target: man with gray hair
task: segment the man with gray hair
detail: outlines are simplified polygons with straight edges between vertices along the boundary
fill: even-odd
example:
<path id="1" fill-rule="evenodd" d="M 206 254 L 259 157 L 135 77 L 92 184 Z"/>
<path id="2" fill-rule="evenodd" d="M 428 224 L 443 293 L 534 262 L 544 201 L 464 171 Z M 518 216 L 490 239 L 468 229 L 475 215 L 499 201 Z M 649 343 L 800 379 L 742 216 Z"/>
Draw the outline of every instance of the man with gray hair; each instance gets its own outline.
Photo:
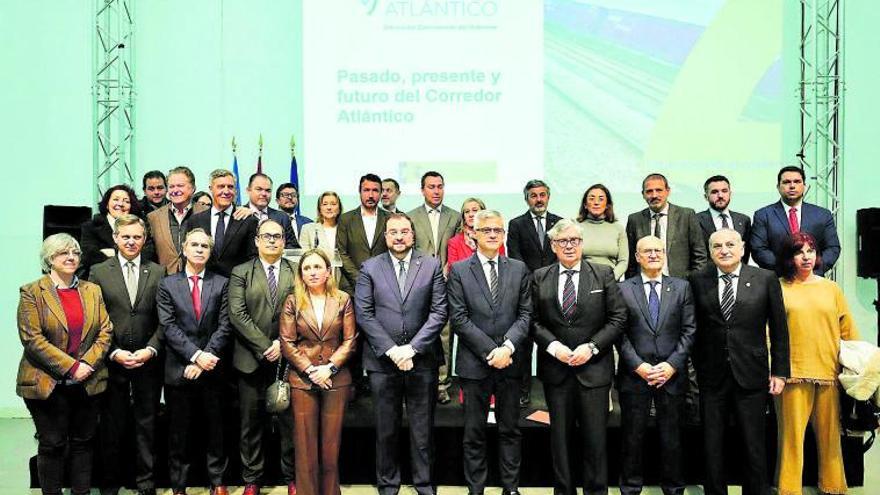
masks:
<path id="1" fill-rule="evenodd" d="M 495 394 L 495 415 L 498 424 L 499 460 L 502 495 L 518 494 L 521 453 L 521 435 L 518 424 L 519 414 L 518 399 L 522 368 L 518 362 L 524 354 L 523 343 L 527 337 L 531 312 L 528 269 L 524 263 L 498 254 L 505 234 L 503 218 L 496 210 L 482 210 L 476 215 L 474 224 L 478 249 L 471 258 L 454 264 L 450 270 L 447 290 L 451 327 L 459 337 L 456 360 L 456 366 L 464 394 L 464 437 L 463 444 L 465 480 L 470 494 L 483 494 L 487 479 L 486 420 L 489 410 L 491 396 Z"/>
<path id="2" fill-rule="evenodd" d="M 554 263 L 556 258 L 551 249 L 549 239 L 546 233 L 562 218 L 548 211 L 548 207 L 550 199 L 550 188 L 543 180 L 533 179 L 527 182 L 523 190 L 524 198 L 529 210 L 509 222 L 507 245 L 509 258 L 517 259 L 525 263 L 530 273 L 540 268 Z M 524 366 L 520 394 L 520 406 L 525 407 L 530 401 L 531 378 L 532 344 L 530 339 L 525 346 L 527 355 L 520 362 Z"/>
<path id="3" fill-rule="evenodd" d="M 212 237 L 214 244 L 209 261 L 208 269 L 225 277 L 229 277 L 234 267 L 255 257 L 256 253 L 255 239 L 258 221 L 256 217 L 249 214 L 242 219 L 235 215 L 236 207 L 235 177 L 232 172 L 224 169 L 217 169 L 211 172 L 209 189 L 213 200 L 212 207 L 208 210 L 192 215 L 185 225 L 185 231 L 201 228 Z"/>
<path id="4" fill-rule="evenodd" d="M 625 306 L 611 267 L 591 263 L 582 258 L 583 235 L 579 223 L 570 219 L 561 219 L 548 232 L 557 263 L 537 270 L 532 277 L 533 322 L 532 335 L 538 347 L 538 375 L 544 384 L 547 403 L 550 415 L 551 446 L 554 474 L 554 493 L 560 495 L 574 495 L 576 491 L 571 470 L 569 439 L 575 436 L 574 422 L 578 422 L 583 454 L 582 469 L 583 491 L 584 495 L 607 493 L 606 427 L 609 410 L 609 393 L 614 371 L 613 346 L 623 331 L 627 316 Z"/>

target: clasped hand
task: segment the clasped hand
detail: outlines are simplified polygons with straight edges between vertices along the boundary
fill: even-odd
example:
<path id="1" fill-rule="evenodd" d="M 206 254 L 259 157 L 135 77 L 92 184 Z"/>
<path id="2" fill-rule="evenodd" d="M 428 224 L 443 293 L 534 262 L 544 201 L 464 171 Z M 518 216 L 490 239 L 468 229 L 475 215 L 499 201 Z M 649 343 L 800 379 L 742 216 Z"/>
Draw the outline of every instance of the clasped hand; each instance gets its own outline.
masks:
<path id="1" fill-rule="evenodd" d="M 492 350 L 486 358 L 489 365 L 497 369 L 504 369 L 512 364 L 512 352 L 509 347 L 502 345 Z"/>
<path id="2" fill-rule="evenodd" d="M 393 346 L 385 353 L 401 371 L 410 371 L 413 367 L 413 359 L 416 353 L 411 345 L 407 344 L 408 345 L 397 346 Z"/>
<path id="3" fill-rule="evenodd" d="M 668 362 L 662 362 L 652 366 L 647 363 L 643 363 L 635 370 L 637 374 L 651 386 L 658 388 L 662 387 L 677 372 Z"/>
<path id="4" fill-rule="evenodd" d="M 329 364 L 323 365 L 313 365 L 306 369 L 306 371 L 311 381 L 325 390 L 329 390 L 332 386 L 332 379 L 331 381 L 332 371 Z"/>
<path id="5" fill-rule="evenodd" d="M 580 366 L 587 363 L 592 358 L 593 354 L 588 344 L 581 344 L 572 351 L 568 346 L 560 343 L 554 355 L 559 361 L 570 366 Z"/>

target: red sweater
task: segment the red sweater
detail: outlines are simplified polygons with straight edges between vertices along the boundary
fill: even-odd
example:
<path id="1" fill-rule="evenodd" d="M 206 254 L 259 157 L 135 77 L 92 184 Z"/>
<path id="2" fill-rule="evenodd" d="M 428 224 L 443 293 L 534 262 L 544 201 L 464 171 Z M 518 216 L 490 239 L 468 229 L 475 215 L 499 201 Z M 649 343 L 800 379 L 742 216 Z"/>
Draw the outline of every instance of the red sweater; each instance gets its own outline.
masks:
<path id="1" fill-rule="evenodd" d="M 68 341 L 66 352 L 71 356 L 76 358 L 81 343 L 84 320 L 83 307 L 78 289 L 74 288 L 68 288 L 66 289 L 58 288 L 57 292 L 67 320 L 68 332 Z M 74 374 L 79 364 L 78 362 L 67 372 L 71 376 Z"/>

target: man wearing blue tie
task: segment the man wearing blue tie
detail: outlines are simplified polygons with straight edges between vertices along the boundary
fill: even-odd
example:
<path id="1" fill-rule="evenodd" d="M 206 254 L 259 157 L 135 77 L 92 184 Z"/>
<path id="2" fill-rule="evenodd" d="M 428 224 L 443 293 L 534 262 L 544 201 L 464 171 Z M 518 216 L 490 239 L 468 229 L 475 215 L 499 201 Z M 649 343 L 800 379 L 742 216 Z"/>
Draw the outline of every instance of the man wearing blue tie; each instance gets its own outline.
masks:
<path id="1" fill-rule="evenodd" d="M 642 462 L 644 450 L 643 443 L 652 401 L 655 405 L 660 444 L 661 487 L 665 495 L 679 495 L 685 492 L 681 464 L 682 455 L 679 423 L 688 383 L 687 360 L 694 338 L 695 329 L 694 304 L 688 281 L 662 275 L 665 253 L 663 242 L 655 236 L 647 236 L 639 239 L 634 256 L 640 267 L 640 273 L 619 285 L 628 311 L 627 325 L 619 344 L 620 361 L 617 378 L 622 414 L 622 453 L 620 491 L 625 495 L 635 495 L 641 492 L 643 484 Z"/>

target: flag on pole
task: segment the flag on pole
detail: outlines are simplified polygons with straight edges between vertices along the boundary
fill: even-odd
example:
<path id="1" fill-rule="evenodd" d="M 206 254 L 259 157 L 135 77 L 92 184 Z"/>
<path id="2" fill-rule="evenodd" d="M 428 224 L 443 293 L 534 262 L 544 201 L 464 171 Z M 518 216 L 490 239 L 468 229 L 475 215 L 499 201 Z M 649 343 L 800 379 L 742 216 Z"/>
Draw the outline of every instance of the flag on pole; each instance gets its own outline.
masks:
<path id="1" fill-rule="evenodd" d="M 295 155 L 295 140 L 293 135 L 291 135 L 290 145 L 291 157 L 290 174 L 290 178 L 289 182 L 294 185 L 294 186 L 299 194 L 300 188 L 298 178 L 298 166 L 297 161 Z M 299 202 L 298 201 L 295 210 L 296 215 L 300 214 Z"/>
<path id="2" fill-rule="evenodd" d="M 256 171 L 258 173 L 262 173 L 262 157 L 263 143 L 263 139 L 262 134 L 260 134 L 259 139 L 259 149 L 257 166 Z"/>
<path id="3" fill-rule="evenodd" d="M 236 152 L 237 148 L 235 140 L 235 136 L 232 139 L 233 165 L 233 172 L 235 179 L 235 187 L 236 199 L 240 204 L 241 198 L 241 190 L 240 186 L 239 173 L 237 161 L 237 157 Z"/>

